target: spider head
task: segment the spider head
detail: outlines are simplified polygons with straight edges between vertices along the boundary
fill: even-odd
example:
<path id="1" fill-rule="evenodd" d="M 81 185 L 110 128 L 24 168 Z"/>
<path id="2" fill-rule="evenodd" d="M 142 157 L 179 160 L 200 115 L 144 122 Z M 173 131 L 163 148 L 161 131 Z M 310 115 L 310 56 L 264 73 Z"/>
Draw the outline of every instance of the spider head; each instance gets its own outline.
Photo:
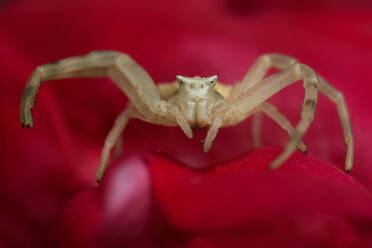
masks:
<path id="1" fill-rule="evenodd" d="M 193 94 L 207 94 L 211 89 L 212 91 L 215 85 L 216 85 L 217 79 L 217 75 L 212 76 L 208 77 L 201 77 L 197 76 L 193 77 L 187 77 L 179 75 L 177 75 L 176 77 L 179 85 L 180 90 L 186 93 Z"/>

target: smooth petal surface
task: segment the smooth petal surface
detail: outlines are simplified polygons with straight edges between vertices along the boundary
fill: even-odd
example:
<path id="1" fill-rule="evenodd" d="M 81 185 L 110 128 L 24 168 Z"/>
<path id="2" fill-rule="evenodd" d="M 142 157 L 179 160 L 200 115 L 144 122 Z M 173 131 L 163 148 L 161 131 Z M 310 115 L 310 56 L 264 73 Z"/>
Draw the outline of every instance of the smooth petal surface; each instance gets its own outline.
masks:
<path id="1" fill-rule="evenodd" d="M 271 238 L 259 242 L 262 247 L 275 244 L 279 238 L 284 242 L 277 247 L 292 247 L 305 246 L 309 244 L 333 247 L 357 244 L 360 240 L 368 238 L 372 231 L 372 222 L 371 195 L 354 179 L 342 171 L 327 163 L 312 159 L 298 152 L 277 171 L 271 173 L 266 169 L 270 162 L 281 150 L 273 147 L 257 150 L 230 163 L 219 166 L 214 170 L 203 173 L 193 171 L 163 157 L 152 157 L 151 169 L 153 178 L 154 192 L 162 209 L 174 226 L 193 234 L 203 234 L 204 237 L 196 240 L 195 247 L 210 247 L 201 245 L 204 241 L 211 244 L 211 247 L 229 247 L 227 240 L 245 245 L 266 234 Z M 361 232 L 359 226 L 362 222 L 369 227 Z"/>
<path id="2" fill-rule="evenodd" d="M 150 178 L 148 174 L 147 166 L 141 157 L 135 157 L 124 160 L 117 161 L 105 176 L 99 187 L 85 190 L 75 196 L 68 202 L 64 208 L 59 228 L 60 240 L 64 247 L 120 247 L 124 246 L 129 247 L 148 247 L 154 237 L 148 229 L 152 226 L 149 223 L 152 218 L 150 215 L 153 207 L 151 193 Z M 160 222 L 157 223 L 162 226 Z"/>

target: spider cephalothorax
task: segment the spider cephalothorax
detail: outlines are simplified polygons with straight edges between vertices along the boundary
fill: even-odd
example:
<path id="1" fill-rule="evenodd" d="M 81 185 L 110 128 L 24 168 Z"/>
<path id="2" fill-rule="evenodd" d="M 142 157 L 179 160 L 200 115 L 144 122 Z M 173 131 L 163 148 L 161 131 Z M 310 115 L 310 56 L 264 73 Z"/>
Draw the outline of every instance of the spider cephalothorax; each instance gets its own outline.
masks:
<path id="1" fill-rule="evenodd" d="M 201 77 L 191 77 L 177 76 L 177 81 L 179 88 L 171 97 L 168 102 L 172 103 L 178 106 L 181 112 L 191 127 L 207 127 L 211 125 L 213 118 L 213 111 L 217 105 L 226 103 L 222 95 L 217 92 L 214 87 L 215 87 L 217 80 L 217 75 L 205 78 Z"/>
<path id="2" fill-rule="evenodd" d="M 209 127 L 203 147 L 204 152 L 209 151 L 220 127 L 235 125 L 253 114 L 253 142 L 256 147 L 260 145 L 259 136 L 259 113 L 263 112 L 289 133 L 290 139 L 284 150 L 270 165 L 271 170 L 277 168 L 295 151 L 296 147 L 304 153 L 307 148 L 301 140 L 313 120 L 318 94 L 318 90 L 337 105 L 347 147 L 345 170 L 349 171 L 352 167 L 353 161 L 353 137 L 347 108 L 342 94 L 314 72 L 311 68 L 286 55 L 276 54 L 266 54 L 260 57 L 253 65 L 242 80 L 233 86 L 224 85 L 217 82 L 217 76 L 205 77 L 191 77 L 177 76 L 177 81 L 169 84 L 162 84 L 156 85 L 146 71 L 140 66 L 128 55 L 114 51 L 96 51 L 84 56 L 72 57 L 38 67 L 33 73 L 26 86 L 22 96 L 20 110 L 20 118 L 22 126 L 33 127 L 33 121 L 31 113 L 41 82 L 52 79 L 75 77 L 97 77 L 108 76 L 126 94 L 130 101 L 124 111 L 120 114 L 106 139 L 101 157 L 101 162 L 96 175 L 97 181 L 101 180 L 109 162 L 111 149 L 118 141 L 129 119 L 136 118 L 152 123 L 168 126 L 179 126 L 190 139 L 193 135 L 192 127 Z M 304 83 L 305 95 L 302 107 L 301 119 L 294 129 L 291 124 L 275 107 L 266 101 L 270 97 L 289 85 L 302 79 Z M 270 67 L 277 67 L 280 71 L 268 77 L 264 78 Z"/>

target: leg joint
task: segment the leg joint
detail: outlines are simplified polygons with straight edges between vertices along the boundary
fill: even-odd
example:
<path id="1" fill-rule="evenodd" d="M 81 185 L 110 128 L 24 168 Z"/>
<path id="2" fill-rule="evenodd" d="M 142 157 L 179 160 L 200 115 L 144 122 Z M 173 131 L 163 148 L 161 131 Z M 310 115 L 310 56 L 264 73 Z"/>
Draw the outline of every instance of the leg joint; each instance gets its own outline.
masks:
<path id="1" fill-rule="evenodd" d="M 105 141 L 104 145 L 105 147 L 109 147 L 111 149 L 115 144 L 113 137 L 114 138 L 113 136 L 112 138 L 112 134 L 109 134 Z"/>
<path id="2" fill-rule="evenodd" d="M 294 58 L 283 54 L 274 53 L 270 53 L 268 54 L 264 54 L 264 56 L 267 56 L 274 67 L 281 69 L 287 68 L 288 67 L 296 63 L 297 63 L 297 59 Z"/>
<path id="3" fill-rule="evenodd" d="M 97 50 L 99 51 L 94 51 L 88 54 L 90 56 L 94 58 L 97 57 L 97 58 L 100 57 L 104 56 L 113 57 L 117 57 L 121 55 L 123 55 L 123 53 L 117 51 L 111 50 Z"/>
<path id="4" fill-rule="evenodd" d="M 319 87 L 319 79 L 318 75 L 313 69 L 308 66 L 304 64 L 296 64 L 298 65 L 297 68 L 302 77 L 302 78 L 304 82 L 304 86 L 305 88 L 311 85 L 312 85 L 317 88 Z"/>
<path id="5" fill-rule="evenodd" d="M 335 95 L 335 100 L 339 103 L 344 103 L 345 99 L 344 101 L 344 94 L 342 92 L 338 91 L 337 91 Z"/>
<path id="6" fill-rule="evenodd" d="M 46 77 L 45 66 L 37 66 L 34 72 L 33 71 L 33 76 L 38 77 L 39 80 L 44 80 Z"/>
<path id="7" fill-rule="evenodd" d="M 259 56 L 258 60 L 262 60 L 270 64 L 271 62 L 271 58 L 270 54 L 264 54 L 260 56 Z"/>

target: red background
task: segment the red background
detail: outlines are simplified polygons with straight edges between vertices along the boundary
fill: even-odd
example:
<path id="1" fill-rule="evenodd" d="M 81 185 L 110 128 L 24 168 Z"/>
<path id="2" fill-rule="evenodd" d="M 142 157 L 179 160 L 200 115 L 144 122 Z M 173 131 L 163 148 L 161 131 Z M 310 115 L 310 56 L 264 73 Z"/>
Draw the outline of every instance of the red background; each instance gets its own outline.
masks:
<path id="1" fill-rule="evenodd" d="M 31 0 L 6 2 L 0 11 L 1 88 L 0 95 L 0 170 L 0 241 L 7 247 L 94 246 L 173 247 L 271 247 L 320 247 L 368 247 L 372 226 L 372 206 L 369 192 L 372 188 L 371 126 L 370 78 L 372 51 L 372 5 L 367 1 L 269 1 L 218 0 L 196 1 L 122 1 L 70 0 L 60 1 Z M 111 166 L 101 186 L 97 188 L 94 177 L 104 139 L 116 117 L 125 106 L 126 98 L 108 79 L 72 79 L 47 83 L 42 86 L 34 113 L 35 129 L 21 130 L 19 122 L 19 101 L 24 86 L 33 69 L 38 65 L 99 49 L 113 49 L 128 53 L 146 69 L 156 82 L 172 82 L 177 74 L 207 76 L 217 73 L 221 82 L 231 84 L 240 79 L 258 56 L 269 51 L 288 54 L 309 65 L 344 93 L 350 112 L 355 139 L 355 167 L 349 177 L 336 168 L 343 168 L 345 152 L 341 127 L 334 104 L 320 96 L 314 122 L 304 138 L 309 150 L 308 157 L 297 153 L 277 175 L 267 175 L 265 165 L 280 151 L 274 147 L 265 148 L 246 155 L 251 150 L 250 121 L 221 130 L 210 153 L 203 155 L 201 141 L 206 131 L 197 131 L 193 140 L 188 140 L 179 129 L 156 126 L 133 120 L 124 133 L 124 157 Z M 284 90 L 270 100 L 294 123 L 299 121 L 303 89 L 299 83 Z M 263 129 L 263 143 L 267 146 L 280 146 L 287 142 L 286 134 L 266 118 Z M 224 164 L 206 173 L 190 171 L 180 164 L 192 166 Z M 110 208 L 106 199 L 123 199 Z M 161 152 L 149 156 L 148 151 Z"/>

